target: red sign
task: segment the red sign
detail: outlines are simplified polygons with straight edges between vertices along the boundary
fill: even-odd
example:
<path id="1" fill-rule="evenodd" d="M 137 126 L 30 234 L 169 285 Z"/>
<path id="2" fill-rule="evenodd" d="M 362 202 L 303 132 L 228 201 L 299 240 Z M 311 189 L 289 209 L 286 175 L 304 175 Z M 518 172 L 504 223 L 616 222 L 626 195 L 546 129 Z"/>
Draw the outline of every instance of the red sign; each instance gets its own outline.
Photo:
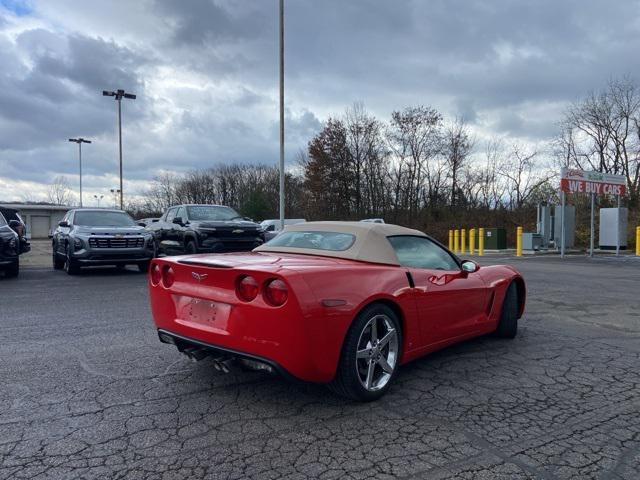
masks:
<path id="1" fill-rule="evenodd" d="M 562 191 L 569 193 L 580 193 L 602 195 L 624 195 L 626 192 L 626 178 L 621 175 L 615 175 L 598 172 L 591 172 L 579 170 L 563 168 L 561 172 L 561 181 L 560 186 Z"/>

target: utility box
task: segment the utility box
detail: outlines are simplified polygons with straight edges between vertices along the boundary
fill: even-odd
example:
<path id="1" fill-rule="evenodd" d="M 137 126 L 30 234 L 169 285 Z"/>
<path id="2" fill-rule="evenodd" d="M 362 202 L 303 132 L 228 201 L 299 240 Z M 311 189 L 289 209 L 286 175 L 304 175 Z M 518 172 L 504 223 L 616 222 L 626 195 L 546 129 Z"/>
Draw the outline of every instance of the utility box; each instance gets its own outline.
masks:
<path id="1" fill-rule="evenodd" d="M 523 233 L 522 238 L 522 246 L 523 250 L 540 250 L 543 245 L 543 235 L 536 233 L 532 233 L 526 232 L 528 233 Z"/>
<path id="2" fill-rule="evenodd" d="M 575 243 L 575 206 L 571 205 L 565 205 L 565 248 L 573 248 Z M 554 210 L 554 224 L 553 235 L 555 248 L 561 249 L 562 227 L 562 207 L 559 205 L 555 205 Z"/>
<path id="3" fill-rule="evenodd" d="M 547 248 L 550 243 L 552 239 L 553 232 L 551 210 L 551 206 L 543 203 L 538 205 L 537 214 L 538 218 L 537 223 L 537 233 L 541 235 L 541 247 Z"/>
<path id="4" fill-rule="evenodd" d="M 628 208 L 600 208 L 600 215 L 599 242 L 599 248 L 603 250 L 615 250 L 619 237 L 620 249 L 627 249 L 627 243 Z"/>
<path id="5" fill-rule="evenodd" d="M 484 248 L 490 250 L 501 250 L 507 248 L 506 243 L 506 229 L 502 228 L 486 228 L 484 234 Z"/>

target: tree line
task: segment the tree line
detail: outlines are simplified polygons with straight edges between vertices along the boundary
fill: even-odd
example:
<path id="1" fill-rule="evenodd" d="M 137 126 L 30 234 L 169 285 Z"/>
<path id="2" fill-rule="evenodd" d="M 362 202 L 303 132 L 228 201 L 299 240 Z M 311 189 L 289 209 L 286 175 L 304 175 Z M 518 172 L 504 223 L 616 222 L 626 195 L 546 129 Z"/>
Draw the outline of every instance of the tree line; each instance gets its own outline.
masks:
<path id="1" fill-rule="evenodd" d="M 540 201 L 557 202 L 558 168 L 564 166 L 626 175 L 628 184 L 628 205 L 634 209 L 638 206 L 640 182 L 640 90 L 629 78 L 610 82 L 604 90 L 589 94 L 569 107 L 558 125 L 559 135 L 548 144 L 533 146 L 498 138 L 480 141 L 463 118 L 448 118 L 431 106 L 419 105 L 393 111 L 387 120 L 380 120 L 358 102 L 339 115 L 327 119 L 320 130 L 299 153 L 295 164 L 286 173 L 286 216 L 309 219 L 350 220 L 379 217 L 391 222 L 426 230 L 443 237 L 452 226 L 524 226 L 527 231 L 535 228 L 535 207 Z M 173 203 L 215 203 L 228 205 L 257 220 L 278 217 L 278 169 L 274 166 L 256 165 L 222 165 L 177 176 L 167 173 L 156 177 L 136 209 L 146 215 L 157 214 Z"/>

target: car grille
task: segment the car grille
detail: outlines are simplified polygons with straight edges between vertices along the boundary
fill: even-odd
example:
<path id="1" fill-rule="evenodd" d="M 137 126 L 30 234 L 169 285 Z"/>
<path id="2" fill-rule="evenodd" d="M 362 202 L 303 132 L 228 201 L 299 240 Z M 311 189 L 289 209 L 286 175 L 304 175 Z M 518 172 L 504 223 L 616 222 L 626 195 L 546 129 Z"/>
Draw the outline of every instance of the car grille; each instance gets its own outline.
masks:
<path id="1" fill-rule="evenodd" d="M 144 247 L 144 237 L 124 237 L 120 238 L 112 237 L 93 237 L 89 239 L 89 244 L 91 248 L 140 248 Z"/>

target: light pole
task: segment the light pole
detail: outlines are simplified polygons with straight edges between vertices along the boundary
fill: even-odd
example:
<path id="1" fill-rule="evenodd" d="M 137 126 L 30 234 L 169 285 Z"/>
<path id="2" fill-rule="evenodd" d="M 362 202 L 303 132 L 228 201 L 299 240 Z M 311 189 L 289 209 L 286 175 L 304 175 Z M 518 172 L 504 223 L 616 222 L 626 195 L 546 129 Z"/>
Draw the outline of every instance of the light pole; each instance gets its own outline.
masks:
<path id="1" fill-rule="evenodd" d="M 279 100 L 280 118 L 280 151 L 279 174 L 279 213 L 281 229 L 284 229 L 285 209 L 285 193 L 284 150 L 284 0 L 279 0 L 279 88 L 280 96 Z"/>
<path id="2" fill-rule="evenodd" d="M 99 195 L 99 196 L 94 194 L 93 197 L 97 200 L 98 208 L 100 208 L 100 203 L 104 195 Z"/>
<path id="3" fill-rule="evenodd" d="M 136 96 L 135 94 L 127 93 L 124 90 L 120 89 L 116 91 L 109 91 L 103 90 L 103 96 L 113 96 L 118 104 L 118 125 L 119 147 L 119 165 L 120 187 L 119 191 L 120 199 L 120 209 L 123 210 L 123 175 L 122 152 L 122 140 L 121 117 L 121 99 L 124 98 L 135 100 Z"/>
<path id="4" fill-rule="evenodd" d="M 121 190 L 119 189 L 110 189 L 110 191 L 114 196 L 114 208 L 116 208 L 117 204 L 117 199 L 120 194 L 121 194 Z"/>
<path id="5" fill-rule="evenodd" d="M 80 203 L 80 207 L 84 206 L 83 205 L 82 184 L 82 143 L 93 143 L 90 141 L 80 137 L 78 138 L 73 138 L 69 139 L 69 142 L 73 142 L 78 144 L 79 152 L 79 187 Z"/>

